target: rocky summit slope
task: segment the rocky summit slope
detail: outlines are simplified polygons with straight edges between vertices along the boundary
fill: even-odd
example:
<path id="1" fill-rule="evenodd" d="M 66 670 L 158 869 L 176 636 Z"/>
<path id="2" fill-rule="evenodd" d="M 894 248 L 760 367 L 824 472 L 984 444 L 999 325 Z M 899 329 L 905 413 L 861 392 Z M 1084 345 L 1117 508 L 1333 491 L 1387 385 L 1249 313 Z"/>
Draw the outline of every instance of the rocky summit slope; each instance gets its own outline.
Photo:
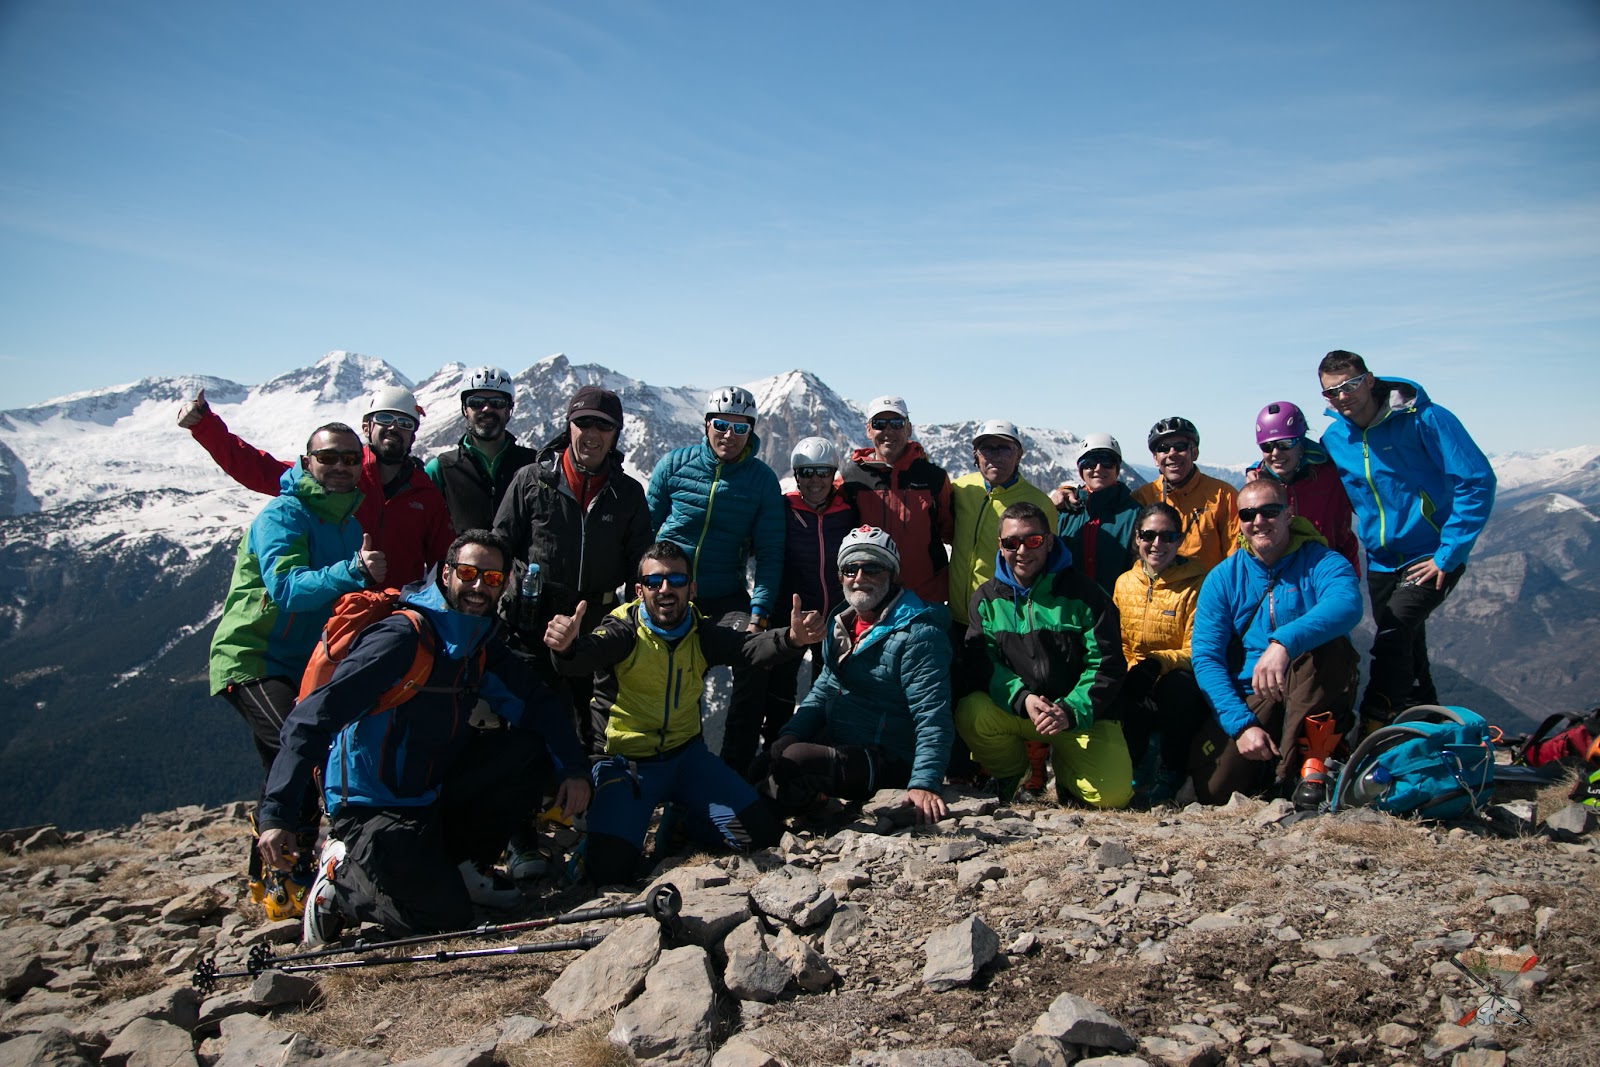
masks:
<path id="1" fill-rule="evenodd" d="M 1097 813 L 951 793 L 952 817 L 933 828 L 900 827 L 890 795 L 849 822 L 795 831 L 777 849 L 747 857 L 686 857 L 658 876 L 683 890 L 682 927 L 670 934 L 645 915 L 520 934 L 520 944 L 593 933 L 607 938 L 591 949 L 223 980 L 204 998 L 188 982 L 198 963 L 213 958 L 224 972 L 242 968 L 253 945 L 291 953 L 296 924 L 267 924 L 240 891 L 244 805 L 153 814 L 127 830 L 65 834 L 37 827 L 0 836 L 0 1064 L 285 1065 L 691 1064 L 1066 1065 L 1334 1064 L 1591 1065 L 1600 1061 L 1597 984 L 1600 871 L 1590 816 L 1551 787 L 1539 798 L 1500 803 L 1487 821 L 1433 827 L 1364 811 L 1298 819 L 1285 805 L 1236 798 L 1224 808 Z M 636 891 L 586 901 L 576 888 L 547 886 L 527 902 L 529 915 L 636 899 Z M 1483 989 L 1453 961 L 1496 957 L 1524 973 Z M 450 949 L 505 943 L 463 938 Z"/>

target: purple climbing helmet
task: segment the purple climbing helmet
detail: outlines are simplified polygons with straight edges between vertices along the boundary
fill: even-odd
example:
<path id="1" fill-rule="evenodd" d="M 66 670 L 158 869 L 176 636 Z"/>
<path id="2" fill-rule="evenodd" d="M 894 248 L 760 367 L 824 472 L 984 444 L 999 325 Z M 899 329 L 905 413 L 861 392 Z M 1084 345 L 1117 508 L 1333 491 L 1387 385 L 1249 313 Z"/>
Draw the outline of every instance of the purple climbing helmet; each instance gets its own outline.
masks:
<path id="1" fill-rule="evenodd" d="M 1291 402 L 1283 401 L 1270 403 L 1259 412 L 1256 421 L 1256 442 L 1258 446 L 1273 441 L 1304 437 L 1307 431 L 1307 422 L 1301 409 Z"/>

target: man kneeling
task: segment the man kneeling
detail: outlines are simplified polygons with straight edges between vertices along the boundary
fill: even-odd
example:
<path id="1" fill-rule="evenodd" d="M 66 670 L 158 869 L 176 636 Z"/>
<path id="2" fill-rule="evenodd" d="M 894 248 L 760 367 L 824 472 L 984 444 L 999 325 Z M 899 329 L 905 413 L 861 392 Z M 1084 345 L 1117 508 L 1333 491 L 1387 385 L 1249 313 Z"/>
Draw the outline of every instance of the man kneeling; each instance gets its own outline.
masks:
<path id="1" fill-rule="evenodd" d="M 1222 804 L 1234 791 L 1257 795 L 1276 783 L 1281 794 L 1294 789 L 1297 807 L 1316 808 L 1327 791 L 1323 762 L 1352 725 L 1359 659 L 1347 636 L 1362 616 L 1362 602 L 1357 578 L 1349 562 L 1332 550 L 1308 520 L 1294 516 L 1283 483 L 1264 479 L 1249 482 L 1237 497 L 1242 546 L 1207 575 L 1198 599 L 1191 643 L 1194 675 L 1216 714 L 1198 733 L 1190 764 L 1199 801 Z"/>
<path id="2" fill-rule="evenodd" d="M 564 704 L 507 650 L 493 610 L 505 580 L 510 557 L 503 542 L 489 531 L 473 530 L 458 536 L 437 573 L 405 589 L 401 609 L 362 631 L 326 683 L 300 702 L 285 722 L 262 804 L 258 847 L 264 859 L 281 870 L 290 867 L 299 800 L 317 767 L 323 767 L 324 799 L 332 824 L 305 907 L 304 931 L 307 942 L 330 940 L 348 920 L 376 923 L 397 936 L 465 929 L 475 921 L 467 880 L 498 856 L 512 830 L 534 810 L 559 773 L 556 800 L 568 816 L 584 811 L 590 797 L 586 763 Z M 431 672 L 409 698 L 394 703 L 391 688 L 409 672 L 423 641 L 433 651 Z M 481 697 L 511 728 L 481 731 L 468 724 L 469 715 Z"/>

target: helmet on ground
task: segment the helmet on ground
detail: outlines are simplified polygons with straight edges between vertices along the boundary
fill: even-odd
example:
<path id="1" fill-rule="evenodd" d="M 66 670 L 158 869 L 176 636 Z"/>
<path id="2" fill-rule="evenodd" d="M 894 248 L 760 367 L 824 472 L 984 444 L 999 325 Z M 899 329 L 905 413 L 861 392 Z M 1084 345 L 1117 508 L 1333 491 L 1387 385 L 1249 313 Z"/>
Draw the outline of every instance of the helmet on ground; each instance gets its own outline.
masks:
<path id="1" fill-rule="evenodd" d="M 482 391 L 491 391 L 503 393 L 509 398 L 514 398 L 514 386 L 511 376 L 503 369 L 492 366 L 483 366 L 474 369 L 465 376 L 459 390 L 460 394 Z"/>
<path id="2" fill-rule="evenodd" d="M 737 386 L 725 386 L 711 393 L 706 403 L 705 413 L 707 417 L 718 415 L 744 417 L 754 422 L 758 416 L 755 399 L 748 390 Z"/>
<path id="3" fill-rule="evenodd" d="M 980 424 L 974 433 L 972 441 L 974 445 L 984 437 L 1002 437 L 1007 438 L 1014 442 L 1020 449 L 1023 445 L 1018 428 L 1010 420 L 998 419 L 990 419 Z"/>
<path id="4" fill-rule="evenodd" d="M 1258 446 L 1273 441 L 1302 437 L 1306 435 L 1307 425 L 1303 412 L 1297 405 L 1285 401 L 1270 403 L 1261 410 L 1256 419 L 1256 442 Z"/>
<path id="5" fill-rule="evenodd" d="M 1112 435 L 1105 433 L 1091 433 L 1084 437 L 1074 457 L 1074 467 L 1080 467 L 1086 458 L 1095 453 L 1113 453 L 1120 464 L 1122 455 L 1119 442 Z"/>
<path id="6" fill-rule="evenodd" d="M 893 539 L 883 530 L 874 526 L 863 525 L 848 532 L 843 539 L 836 557 L 838 567 L 842 568 L 850 562 L 867 561 L 881 563 L 897 574 L 899 570 L 899 555 Z"/>
<path id="7" fill-rule="evenodd" d="M 1156 442 L 1165 437 L 1179 435 L 1187 436 L 1196 446 L 1200 443 L 1200 435 L 1194 424 L 1186 418 L 1174 416 L 1158 420 L 1150 430 L 1147 440 L 1147 445 L 1153 448 Z"/>
<path id="8" fill-rule="evenodd" d="M 419 406 L 413 391 L 400 385 L 381 387 L 372 394 L 366 414 L 370 415 L 377 412 L 390 411 L 420 419 L 424 410 Z"/>
<path id="9" fill-rule="evenodd" d="M 798 442 L 791 453 L 791 469 L 806 467 L 824 466 L 837 470 L 838 466 L 837 451 L 833 443 L 821 437 L 807 437 Z"/>

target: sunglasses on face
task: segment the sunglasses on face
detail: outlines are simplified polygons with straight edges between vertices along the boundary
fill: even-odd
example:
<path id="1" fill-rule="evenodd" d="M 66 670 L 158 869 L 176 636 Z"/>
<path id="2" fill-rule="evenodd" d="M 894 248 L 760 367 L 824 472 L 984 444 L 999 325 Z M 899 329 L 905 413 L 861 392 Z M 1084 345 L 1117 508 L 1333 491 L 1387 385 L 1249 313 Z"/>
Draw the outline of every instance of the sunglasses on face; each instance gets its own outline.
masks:
<path id="1" fill-rule="evenodd" d="M 680 589 L 686 587 L 690 579 L 688 574 L 684 572 L 673 572 L 669 573 L 655 573 L 641 576 L 638 583 L 651 590 L 660 590 L 664 584 L 674 589 Z"/>
<path id="2" fill-rule="evenodd" d="M 1261 443 L 1259 447 L 1263 454 L 1270 454 L 1274 452 L 1289 452 L 1300 445 L 1300 438 L 1295 438 L 1278 440 Z"/>
<path id="3" fill-rule="evenodd" d="M 1267 519 L 1276 519 L 1285 511 L 1286 505 L 1279 503 L 1271 503 L 1255 507 L 1238 508 L 1238 517 L 1242 525 L 1252 523 L 1258 516 Z"/>
<path id="4" fill-rule="evenodd" d="M 1194 445 L 1186 439 L 1180 439 L 1175 441 L 1158 442 L 1150 448 L 1153 455 L 1161 455 L 1169 453 L 1188 453 Z"/>
<path id="5" fill-rule="evenodd" d="M 506 576 L 503 571 L 481 569 L 472 565 L 456 563 L 451 565 L 452 569 L 459 580 L 470 585 L 481 579 L 485 585 L 491 588 L 498 588 L 503 585 Z"/>
<path id="6" fill-rule="evenodd" d="M 881 431 L 888 430 L 903 430 L 908 423 L 904 417 L 881 417 L 870 420 L 870 425 L 873 430 Z"/>
<path id="7" fill-rule="evenodd" d="M 1117 468 L 1121 462 L 1114 456 L 1106 455 L 1084 457 L 1078 464 L 1080 470 L 1099 468 Z"/>
<path id="8" fill-rule="evenodd" d="M 1363 381 L 1369 377 L 1370 372 L 1366 372 L 1348 379 L 1336 385 L 1321 391 L 1321 395 L 1330 400 L 1337 399 L 1357 389 Z"/>
<path id="9" fill-rule="evenodd" d="M 409 416 L 392 412 L 382 411 L 373 413 L 368 416 L 368 421 L 379 426 L 388 426 L 392 425 L 402 430 L 413 430 L 417 425 L 416 419 Z"/>
<path id="10" fill-rule="evenodd" d="M 503 411 L 511 408 L 511 401 L 504 397 L 479 397 L 468 397 L 464 403 L 467 408 L 474 411 L 480 411 L 486 408 L 497 411 Z"/>
<path id="11" fill-rule="evenodd" d="M 1030 535 L 1002 537 L 998 540 L 1002 548 L 1009 551 L 1014 551 L 1025 547 L 1031 550 L 1035 550 L 1041 548 L 1045 542 L 1045 534 L 1030 534 Z"/>
<path id="12" fill-rule="evenodd" d="M 308 454 L 311 458 L 324 465 L 330 465 L 359 466 L 362 462 L 363 455 L 361 451 L 349 451 L 327 448 L 316 450 Z"/>
<path id="13" fill-rule="evenodd" d="M 571 420 L 571 424 L 584 431 L 593 430 L 609 431 L 615 428 L 614 424 L 608 420 L 597 416 L 585 416 Z"/>
<path id="14" fill-rule="evenodd" d="M 737 436 L 743 436 L 749 434 L 753 425 L 749 423 L 735 423 L 728 420 L 715 418 L 710 420 L 710 424 L 713 430 L 719 433 L 732 433 Z"/>
<path id="15" fill-rule="evenodd" d="M 796 467 L 794 473 L 797 478 L 813 478 L 826 477 L 831 479 L 836 472 L 833 468 L 821 466 Z"/>
<path id="16" fill-rule="evenodd" d="M 1182 534 L 1178 530 L 1164 529 L 1159 530 L 1145 529 L 1137 532 L 1136 536 L 1141 543 L 1152 544 L 1158 540 L 1163 543 L 1171 544 L 1176 543 L 1181 539 Z"/>
<path id="17" fill-rule="evenodd" d="M 1005 441 L 985 442 L 975 444 L 974 448 L 977 452 L 987 454 L 1009 454 L 1016 446 L 1011 442 Z"/>
<path id="18" fill-rule="evenodd" d="M 884 564 L 873 562 L 855 562 L 845 564 L 839 568 L 839 572 L 842 577 L 851 578 L 861 575 L 869 577 L 875 577 L 888 573 L 888 569 Z"/>

